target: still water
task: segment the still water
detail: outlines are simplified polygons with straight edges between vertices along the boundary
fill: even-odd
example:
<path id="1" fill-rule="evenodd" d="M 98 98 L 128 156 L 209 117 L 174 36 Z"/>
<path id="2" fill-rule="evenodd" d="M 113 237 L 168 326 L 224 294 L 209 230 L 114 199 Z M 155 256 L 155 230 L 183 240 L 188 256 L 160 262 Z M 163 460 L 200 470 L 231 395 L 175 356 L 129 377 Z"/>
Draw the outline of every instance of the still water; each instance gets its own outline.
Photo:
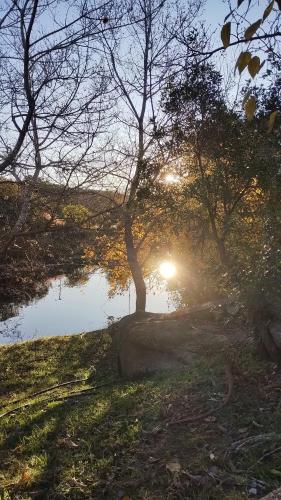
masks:
<path id="1" fill-rule="evenodd" d="M 109 285 L 105 274 L 98 271 L 91 275 L 86 283 L 69 286 L 68 280 L 64 276 L 50 279 L 48 293 L 43 298 L 32 301 L 28 306 L 19 307 L 18 315 L 0 323 L 0 344 L 4 344 L 47 336 L 71 334 L 90 331 L 106 327 L 109 321 L 126 315 L 134 311 L 135 297 L 134 288 L 132 284 L 127 292 L 109 297 Z M 153 312 L 164 312 L 173 311 L 176 307 L 166 288 L 165 284 L 149 286 L 147 298 L 147 310 Z"/>

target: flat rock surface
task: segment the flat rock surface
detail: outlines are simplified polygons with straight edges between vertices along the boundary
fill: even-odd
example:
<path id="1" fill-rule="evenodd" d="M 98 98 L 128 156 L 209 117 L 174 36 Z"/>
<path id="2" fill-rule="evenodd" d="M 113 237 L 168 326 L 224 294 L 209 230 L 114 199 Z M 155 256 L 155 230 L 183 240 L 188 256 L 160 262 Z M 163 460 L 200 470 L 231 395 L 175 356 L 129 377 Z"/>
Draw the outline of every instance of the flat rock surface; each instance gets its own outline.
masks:
<path id="1" fill-rule="evenodd" d="M 261 500 L 281 500 L 281 487 L 280 487 L 264 497 L 263 496 Z"/>
<path id="2" fill-rule="evenodd" d="M 197 356 L 212 356 L 229 349 L 237 343 L 245 342 L 247 337 L 245 331 L 222 320 L 222 315 L 218 316 L 217 312 L 204 309 L 188 312 L 164 314 L 143 313 L 139 315 L 127 316 L 113 326 L 111 332 L 117 349 L 120 373 L 126 376 L 132 377 L 165 369 L 177 369 L 187 367 Z"/>

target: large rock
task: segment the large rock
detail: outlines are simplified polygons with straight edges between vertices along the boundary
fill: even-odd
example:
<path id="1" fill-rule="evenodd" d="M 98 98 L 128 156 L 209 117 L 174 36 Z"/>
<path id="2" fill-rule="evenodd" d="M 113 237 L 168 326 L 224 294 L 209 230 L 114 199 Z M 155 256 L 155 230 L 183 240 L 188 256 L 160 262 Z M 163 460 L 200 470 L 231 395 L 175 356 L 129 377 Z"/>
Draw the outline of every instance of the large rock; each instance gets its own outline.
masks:
<path id="1" fill-rule="evenodd" d="M 281 500 L 281 488 L 275 490 L 261 499 L 262 500 Z"/>
<path id="2" fill-rule="evenodd" d="M 126 377 L 134 377 L 165 369 L 179 369 L 187 366 L 195 359 L 203 355 L 208 356 L 228 348 L 232 343 L 230 334 L 222 324 L 218 323 L 213 316 L 206 317 L 206 313 L 194 314 L 166 315 L 147 313 L 139 315 L 132 315 L 124 318 L 119 322 L 112 326 L 111 331 L 118 356 L 119 372 Z"/>

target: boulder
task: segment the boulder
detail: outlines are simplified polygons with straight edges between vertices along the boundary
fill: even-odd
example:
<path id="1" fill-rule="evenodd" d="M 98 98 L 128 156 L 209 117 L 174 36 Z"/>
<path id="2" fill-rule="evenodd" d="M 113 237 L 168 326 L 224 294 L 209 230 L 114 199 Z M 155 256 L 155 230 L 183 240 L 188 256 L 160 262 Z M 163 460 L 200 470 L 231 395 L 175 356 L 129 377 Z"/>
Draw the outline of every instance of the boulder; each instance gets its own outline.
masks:
<path id="1" fill-rule="evenodd" d="M 117 353 L 119 370 L 122 375 L 130 378 L 165 369 L 181 369 L 188 366 L 197 358 L 202 355 L 207 356 L 216 354 L 230 347 L 232 342 L 230 333 L 223 324 L 218 323 L 212 318 L 207 319 L 205 311 L 202 320 L 201 313 L 192 314 L 186 313 L 176 314 L 160 314 L 144 313 L 136 315 L 127 316 L 111 327 L 111 332 Z"/>
<path id="2" fill-rule="evenodd" d="M 267 495 L 261 498 L 263 499 L 260 500 L 281 500 L 281 488 L 278 488 Z"/>

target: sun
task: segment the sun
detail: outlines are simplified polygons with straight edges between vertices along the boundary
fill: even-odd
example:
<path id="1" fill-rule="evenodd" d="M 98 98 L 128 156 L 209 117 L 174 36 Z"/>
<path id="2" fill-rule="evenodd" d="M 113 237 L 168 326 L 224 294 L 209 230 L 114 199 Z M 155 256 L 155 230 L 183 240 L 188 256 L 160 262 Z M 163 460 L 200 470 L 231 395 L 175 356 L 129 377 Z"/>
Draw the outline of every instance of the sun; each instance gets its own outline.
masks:
<path id="1" fill-rule="evenodd" d="M 169 184 L 173 184 L 178 182 L 179 181 L 178 176 L 175 175 L 171 173 L 170 173 L 166 175 L 164 179 L 165 183 Z"/>
<path id="2" fill-rule="evenodd" d="M 166 279 L 169 279 L 175 276 L 176 272 L 176 267 L 173 263 L 168 261 L 165 261 L 160 264 L 159 269 L 161 276 Z"/>

